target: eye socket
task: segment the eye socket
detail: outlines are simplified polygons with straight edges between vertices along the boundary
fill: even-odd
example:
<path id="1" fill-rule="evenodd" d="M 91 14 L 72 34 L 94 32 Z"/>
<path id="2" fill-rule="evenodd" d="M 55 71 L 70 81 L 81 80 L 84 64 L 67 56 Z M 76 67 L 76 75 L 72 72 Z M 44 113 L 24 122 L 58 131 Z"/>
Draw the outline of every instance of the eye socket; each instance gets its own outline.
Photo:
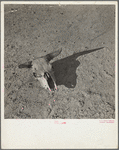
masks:
<path id="1" fill-rule="evenodd" d="M 37 77 L 37 75 L 34 71 L 33 73 L 34 77 Z"/>

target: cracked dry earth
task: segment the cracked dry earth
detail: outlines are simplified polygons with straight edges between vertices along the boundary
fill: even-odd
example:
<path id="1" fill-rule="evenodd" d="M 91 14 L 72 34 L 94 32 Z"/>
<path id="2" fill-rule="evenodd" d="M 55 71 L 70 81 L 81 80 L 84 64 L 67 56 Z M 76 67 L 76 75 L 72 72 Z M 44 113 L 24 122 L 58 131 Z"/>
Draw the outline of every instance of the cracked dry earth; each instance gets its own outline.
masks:
<path id="1" fill-rule="evenodd" d="M 80 119 L 108 119 L 115 118 L 115 9 L 114 5 L 60 5 L 7 5 L 6 3 L 4 11 L 4 32 L 5 36 L 4 41 L 4 78 L 5 82 L 4 86 L 5 90 L 4 99 L 4 114 L 6 119 L 18 119 L 16 118 L 27 119 Z M 18 65 L 27 61 L 31 60 L 35 57 L 42 56 L 59 49 L 62 48 L 62 53 L 52 60 L 54 68 L 58 90 L 53 94 L 42 88 L 38 82 L 33 78 L 31 69 L 19 69 Z"/>

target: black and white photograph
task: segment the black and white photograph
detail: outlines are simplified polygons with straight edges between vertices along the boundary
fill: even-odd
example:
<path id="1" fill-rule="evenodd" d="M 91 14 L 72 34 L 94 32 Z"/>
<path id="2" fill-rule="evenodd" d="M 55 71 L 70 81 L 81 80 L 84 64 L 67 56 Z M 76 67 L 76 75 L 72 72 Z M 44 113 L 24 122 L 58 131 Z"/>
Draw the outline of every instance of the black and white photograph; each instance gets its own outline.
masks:
<path id="1" fill-rule="evenodd" d="M 115 5 L 52 5 L 6 4 L 4 6 L 4 86 L 5 90 L 4 101 L 4 115 L 5 119 L 84 119 L 115 119 Z"/>
<path id="2" fill-rule="evenodd" d="M 8 149 L 8 148 L 12 149 L 16 148 L 20 149 L 59 148 L 113 148 L 117 147 L 117 120 L 118 114 L 117 103 L 117 61 L 118 57 L 117 44 L 117 12 L 118 10 L 116 1 L 108 2 L 95 1 L 83 2 L 78 1 L 76 2 L 54 1 L 44 2 L 42 1 L 32 2 L 25 1 L 21 2 L 17 1 L 11 2 L 7 2 L 2 2 L 1 9 L 1 43 L 2 47 L 1 52 L 2 85 L 1 90 L 2 94 L 1 99 L 2 137 L 2 147 Z"/>

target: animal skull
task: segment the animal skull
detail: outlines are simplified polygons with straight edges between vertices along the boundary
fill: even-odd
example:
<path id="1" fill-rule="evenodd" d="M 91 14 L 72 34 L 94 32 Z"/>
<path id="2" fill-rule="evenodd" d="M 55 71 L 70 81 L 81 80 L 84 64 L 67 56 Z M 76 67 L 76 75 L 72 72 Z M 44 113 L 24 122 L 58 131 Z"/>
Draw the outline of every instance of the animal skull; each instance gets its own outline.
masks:
<path id="1" fill-rule="evenodd" d="M 39 57 L 35 59 L 34 60 L 29 62 L 25 62 L 24 64 L 20 64 L 19 67 L 20 68 L 32 68 L 33 74 L 35 78 L 36 79 L 38 80 L 43 88 L 48 89 L 51 91 L 53 91 L 57 90 L 56 82 L 54 74 L 54 71 L 52 65 L 50 63 L 51 59 L 52 59 L 57 56 L 61 53 L 62 49 L 58 50 L 49 54 L 48 54 L 45 56 Z"/>

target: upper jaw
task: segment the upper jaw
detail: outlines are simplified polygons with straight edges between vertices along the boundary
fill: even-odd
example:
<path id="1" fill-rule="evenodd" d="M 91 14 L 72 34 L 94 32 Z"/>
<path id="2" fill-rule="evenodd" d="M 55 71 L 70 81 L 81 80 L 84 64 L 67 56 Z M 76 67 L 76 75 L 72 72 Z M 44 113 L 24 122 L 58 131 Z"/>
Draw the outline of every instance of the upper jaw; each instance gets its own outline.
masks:
<path id="1" fill-rule="evenodd" d="M 57 90 L 57 86 L 56 85 L 55 80 L 52 75 L 48 72 L 45 72 L 44 75 L 44 79 L 46 80 L 47 86 L 51 92 L 52 91 L 53 91 Z"/>
<path id="2" fill-rule="evenodd" d="M 54 75 L 52 75 L 48 72 L 44 72 L 44 74 L 39 76 L 40 75 L 35 76 L 36 80 L 37 78 L 38 80 L 41 84 L 42 87 L 49 90 L 51 92 L 52 91 L 53 92 L 58 89 L 57 88 L 55 81 L 55 78 L 52 76 Z"/>

